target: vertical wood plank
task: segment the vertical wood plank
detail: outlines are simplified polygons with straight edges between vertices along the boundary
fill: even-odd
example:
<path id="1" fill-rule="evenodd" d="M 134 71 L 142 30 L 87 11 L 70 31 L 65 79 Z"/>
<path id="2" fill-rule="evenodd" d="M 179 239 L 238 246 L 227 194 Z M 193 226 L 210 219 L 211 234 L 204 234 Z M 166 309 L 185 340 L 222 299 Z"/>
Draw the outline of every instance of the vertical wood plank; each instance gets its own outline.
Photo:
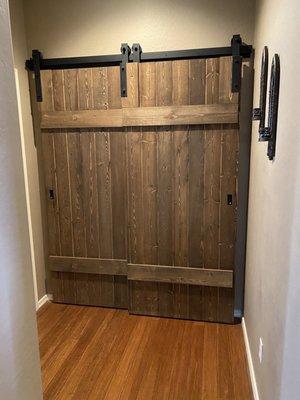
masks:
<path id="1" fill-rule="evenodd" d="M 110 147 L 110 133 L 106 130 L 102 130 L 101 132 L 97 132 L 96 139 L 97 169 L 98 204 L 99 208 L 99 223 L 100 245 L 100 254 L 102 258 L 113 258 L 112 228 L 112 210 L 111 187 L 111 170 Z"/>
<path id="2" fill-rule="evenodd" d="M 49 132 L 44 132 L 42 135 L 43 166 L 45 187 L 46 207 L 47 219 L 48 243 L 48 250 L 50 255 L 61 255 L 60 230 L 59 217 L 57 197 L 57 186 L 55 176 L 55 166 L 54 143 L 53 133 Z M 49 194 L 52 189 L 54 192 L 54 199 L 50 199 Z"/>
<path id="3" fill-rule="evenodd" d="M 174 221 L 173 217 L 174 213 L 173 196 L 174 196 L 173 177 L 173 132 L 169 127 L 159 128 L 157 130 L 157 139 L 158 153 L 157 157 L 158 181 L 158 191 L 157 195 L 158 207 L 158 263 L 161 265 L 174 265 L 173 228 Z M 172 105 L 172 62 L 156 62 L 156 106 Z M 171 316 L 174 304 L 174 287 L 172 284 L 158 283 L 158 290 L 159 315 L 164 316 Z"/>
<path id="4" fill-rule="evenodd" d="M 54 143 L 56 170 L 57 190 L 58 205 L 60 225 L 61 251 L 61 255 L 71 256 L 74 255 L 74 245 L 72 223 L 73 223 L 71 201 L 70 172 L 69 160 L 68 137 L 65 130 L 61 130 L 54 134 Z M 65 88 L 64 72 L 61 70 L 52 70 L 53 98 L 54 110 L 61 111 L 66 109 Z M 56 285 L 58 285 L 60 280 L 62 298 L 57 298 L 57 301 L 62 301 L 68 303 L 76 303 L 76 282 L 74 273 L 60 273 L 57 277 Z"/>
<path id="5" fill-rule="evenodd" d="M 91 130 L 80 130 L 78 134 L 79 138 L 80 152 L 79 159 L 82 164 L 82 168 L 78 165 L 79 170 L 82 182 L 81 188 L 81 199 L 83 206 L 84 213 L 85 249 L 85 257 L 100 257 L 99 246 L 98 209 L 97 196 L 96 156 L 95 133 Z M 78 110 L 94 109 L 94 92 L 98 87 L 98 80 L 94 80 L 95 69 L 78 69 L 77 84 Z M 101 293 L 100 287 L 101 285 L 101 277 L 96 275 L 76 274 L 76 278 L 77 300 L 78 304 L 85 304 L 100 305 Z"/>
<path id="6" fill-rule="evenodd" d="M 43 97 L 43 101 L 39 104 L 40 110 L 44 112 L 49 111 L 54 111 L 54 97 L 53 88 L 52 75 L 52 71 L 50 70 L 43 70 L 45 71 L 41 71 L 41 81 Z"/>
<path id="7" fill-rule="evenodd" d="M 74 69 L 63 70 L 64 82 L 64 88 L 65 106 L 65 110 L 71 111 L 78 110 L 78 97 L 77 76 L 78 70 Z"/>
<path id="8" fill-rule="evenodd" d="M 238 126 L 222 126 L 221 161 L 220 196 L 220 235 L 219 239 L 220 253 L 220 268 L 234 269 L 235 261 L 236 225 L 237 211 L 237 179 L 239 142 L 238 133 Z M 238 103 L 240 94 L 231 92 L 231 75 L 232 57 L 225 57 L 220 59 L 220 75 L 219 102 L 232 103 Z M 227 322 L 234 322 L 234 288 L 219 288 L 219 305 L 218 316 L 220 321 Z M 227 194 L 233 195 L 233 205 L 227 205 Z"/>
<path id="9" fill-rule="evenodd" d="M 204 126 L 190 126 L 189 133 L 189 226 L 189 250 L 188 265 L 191 267 L 203 267 L 203 244 L 204 223 L 203 219 L 204 195 Z M 205 104 L 205 86 L 206 64 L 206 60 L 189 60 L 189 104 Z M 189 317 L 193 319 L 203 319 L 203 295 L 201 286 L 189 285 Z"/>
<path id="10" fill-rule="evenodd" d="M 189 141 L 188 126 L 179 126 L 173 128 L 173 137 L 174 153 L 173 158 L 174 166 L 173 165 L 174 192 L 174 265 L 181 266 L 188 266 L 188 223 L 189 206 L 188 195 L 188 177 L 189 156 L 188 152 L 189 146 Z M 173 105 L 185 105 L 189 104 L 189 61 L 172 61 L 173 79 Z M 188 285 L 182 284 L 178 285 L 174 285 L 174 317 L 188 318 Z"/>
<path id="11" fill-rule="evenodd" d="M 231 92 L 232 70 L 232 57 L 221 57 L 219 60 L 219 70 L 220 74 L 219 87 L 219 99 L 220 103 L 232 103 L 237 104 L 239 101 L 239 93 L 233 93 Z"/>
<path id="12" fill-rule="evenodd" d="M 127 168 L 126 145 L 126 129 L 114 130 L 110 129 L 110 146 L 111 168 L 111 180 L 112 184 L 111 189 L 112 215 L 112 229 L 113 253 L 115 258 L 127 258 L 127 178 L 126 174 Z M 122 100 L 120 90 L 120 67 L 109 67 L 107 72 L 108 80 L 108 108 L 122 108 Z M 115 276 L 106 278 L 113 283 L 115 305 L 125 308 L 127 307 L 127 280 L 125 277 Z M 130 87 L 132 90 L 132 85 L 130 85 L 128 93 L 130 93 Z"/>
<path id="13" fill-rule="evenodd" d="M 220 132 L 216 131 L 216 126 L 206 127 L 205 136 L 204 169 L 204 268 L 219 268 L 219 218 L 220 196 L 220 169 L 221 147 L 221 137 Z M 205 95 L 206 104 L 211 104 L 219 102 L 219 59 L 206 59 L 206 90 Z M 219 293 L 218 288 L 208 287 L 203 287 L 204 319 L 211 321 L 216 321 L 218 317 L 218 311 Z"/>
<path id="14" fill-rule="evenodd" d="M 120 90 L 120 67 L 116 66 L 117 67 L 109 67 L 107 68 L 108 90 L 108 107 L 111 109 L 117 109 L 122 108 Z"/>
<path id="15" fill-rule="evenodd" d="M 40 159 L 40 164 L 42 164 L 45 189 L 46 209 L 47 237 L 47 243 L 45 247 L 48 254 L 61 254 L 60 231 L 59 211 L 58 202 L 58 194 L 56 174 L 56 165 L 53 133 L 49 131 L 43 133 L 39 131 L 38 115 L 35 115 L 35 123 L 38 127 L 35 125 L 35 134 L 40 133 L 41 137 L 41 141 L 37 141 L 38 145 L 37 149 L 39 158 L 40 151 L 39 144 L 40 142 L 42 149 L 42 159 Z M 40 111 L 54 111 L 54 100 L 52 76 L 52 71 L 41 71 L 41 80 L 43 96 L 43 102 L 39 104 Z M 54 300 L 57 301 L 62 301 L 63 297 L 62 284 L 62 277 L 60 273 L 56 273 L 48 272 L 50 276 L 50 280 L 49 281 Z M 49 199 L 49 190 L 54 190 L 54 200 Z M 34 98 L 35 109 L 38 109 Z M 33 79 L 29 81 L 33 84 Z M 34 95 L 34 90 L 31 95 Z"/>
<path id="16" fill-rule="evenodd" d="M 70 175 L 71 199 L 73 222 L 74 251 L 74 255 L 80 257 L 86 257 L 87 252 L 86 247 L 86 241 L 85 220 L 83 198 L 82 194 L 83 190 L 83 180 L 82 171 L 84 167 L 82 157 L 80 136 L 79 132 L 69 132 L 68 135 L 69 157 L 70 161 Z"/>
<path id="17" fill-rule="evenodd" d="M 141 129 L 141 166 L 142 198 L 143 202 L 142 211 L 143 246 L 144 252 L 144 262 L 150 264 L 157 264 L 158 260 L 157 231 L 157 140 L 155 128 L 149 129 Z M 154 282 L 134 282 L 131 286 L 131 303 L 136 312 L 140 312 L 152 315 L 157 315 L 158 309 L 158 301 L 157 292 L 158 284 Z M 142 106 L 155 106 L 156 102 L 156 93 L 155 86 L 156 72 L 155 63 L 144 63 L 139 65 L 139 104 Z"/>

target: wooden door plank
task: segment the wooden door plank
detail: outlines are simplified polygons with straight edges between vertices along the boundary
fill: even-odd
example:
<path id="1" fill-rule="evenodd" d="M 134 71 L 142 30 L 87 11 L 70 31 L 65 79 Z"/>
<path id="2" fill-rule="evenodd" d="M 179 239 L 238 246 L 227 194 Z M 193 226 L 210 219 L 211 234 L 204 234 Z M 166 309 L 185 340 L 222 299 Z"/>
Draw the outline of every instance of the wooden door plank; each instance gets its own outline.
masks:
<path id="1" fill-rule="evenodd" d="M 174 265 L 179 266 L 183 266 L 187 265 L 188 259 L 188 217 L 189 213 L 188 186 L 189 177 L 188 172 L 189 156 L 188 152 L 189 146 L 189 141 L 188 126 L 179 126 L 173 129 L 173 146 L 174 156 L 173 154 L 174 203 Z M 189 61 L 172 61 L 173 88 L 172 101 L 175 106 L 181 106 L 189 104 Z M 189 287 L 183 281 L 182 284 L 174 286 L 174 317 L 188 318 L 189 311 L 188 304 Z"/>
<path id="2" fill-rule="evenodd" d="M 148 128 L 141 129 L 140 138 L 141 176 L 141 186 L 143 204 L 142 208 L 141 223 L 141 227 L 143 230 L 143 236 L 144 262 L 156 264 L 158 259 L 157 236 L 157 143 L 156 130 Z M 145 313 L 148 315 L 157 315 L 158 304 L 157 291 L 157 283 L 145 282 L 140 281 L 138 282 L 129 282 L 130 294 L 130 312 L 141 313 Z M 155 105 L 156 101 L 156 92 L 155 88 L 156 70 L 155 63 L 144 63 L 139 65 L 139 98 L 138 102 L 142 107 Z"/>
<path id="3" fill-rule="evenodd" d="M 61 254 L 60 229 L 57 196 L 57 182 L 55 176 L 56 164 L 55 166 L 54 143 L 53 133 L 49 132 L 45 132 L 42 136 L 43 165 L 44 178 L 45 186 L 46 208 L 47 218 L 48 244 L 48 248 L 49 254 L 53 255 L 57 255 Z M 50 194 L 51 189 L 55 198 L 51 199 Z"/>
<path id="4" fill-rule="evenodd" d="M 157 107 L 148 106 L 142 107 L 133 107 L 121 109 L 95 110 L 69 111 L 45 111 L 41 113 L 41 127 L 50 129 L 65 128 L 84 128 L 107 127 L 156 126 L 191 125 L 229 123 L 238 123 L 238 115 L 237 104 L 224 104 L 215 105 L 211 104 L 205 105 L 177 105 Z"/>
<path id="5" fill-rule="evenodd" d="M 204 223 L 203 219 L 204 201 L 204 126 L 190 126 L 189 133 L 189 179 L 188 183 L 189 187 L 189 249 L 188 266 L 203 267 L 203 245 Z M 189 60 L 189 100 L 190 104 L 205 104 L 206 60 Z M 201 286 L 189 286 L 189 318 L 203 320 L 203 291 Z"/>
<path id="6" fill-rule="evenodd" d="M 99 210 L 98 214 L 99 218 L 100 253 L 102 258 L 113 258 L 113 243 L 112 220 L 111 178 L 111 168 L 110 145 L 110 134 L 106 129 L 100 132 L 97 132 L 96 137 L 97 176 L 98 198 L 98 204 Z"/>
<path id="7" fill-rule="evenodd" d="M 211 269 L 169 266 L 138 264 L 128 264 L 128 280 L 174 283 L 219 287 L 231 288 L 233 285 L 233 272 L 230 270 Z M 183 314 L 184 319 L 188 317 Z"/>
<path id="8" fill-rule="evenodd" d="M 98 217 L 97 190 L 96 165 L 95 136 L 94 132 L 86 129 L 78 131 L 80 147 L 80 159 L 82 163 L 82 169 L 79 164 L 79 172 L 82 181 L 80 197 L 83 205 L 84 215 L 84 229 L 85 251 L 84 257 L 99 257 L 99 240 Z M 98 275 L 88 275 L 76 273 L 77 304 L 82 304 L 101 305 L 101 277 Z M 77 110 L 85 110 L 92 109 L 94 105 L 94 87 L 98 86 L 96 81 L 94 85 L 93 77 L 94 73 L 94 69 L 79 69 L 77 78 L 78 104 Z M 71 136 L 71 132 L 68 134 Z"/>
<path id="9" fill-rule="evenodd" d="M 105 259 L 85 257 L 71 257 L 53 256 L 49 256 L 49 263 L 51 271 L 73 272 L 77 272 L 89 274 L 96 274 L 119 275 L 127 276 L 127 260 L 109 259 Z"/>
<path id="10" fill-rule="evenodd" d="M 69 159 L 70 165 L 70 180 L 71 200 L 73 220 L 72 229 L 73 229 L 74 245 L 74 255 L 76 256 L 83 257 L 87 255 L 86 240 L 85 217 L 84 203 L 82 194 L 84 183 L 82 173 L 84 167 L 81 149 L 81 138 L 79 132 L 69 132 L 68 135 Z"/>
<path id="11" fill-rule="evenodd" d="M 112 184 L 111 189 L 112 215 L 113 254 L 116 259 L 127 259 L 127 217 L 127 191 L 126 172 L 127 168 L 126 149 L 126 143 L 125 132 L 113 130 L 110 130 L 110 144 L 111 166 L 111 180 Z M 114 278 L 115 294 L 115 306 L 118 307 L 127 308 L 127 278 L 125 277 L 116 275 Z"/>
<path id="12" fill-rule="evenodd" d="M 220 168 L 221 146 L 221 136 L 217 130 L 217 126 L 213 125 L 209 127 L 206 125 L 205 138 L 204 165 L 204 268 L 219 268 L 219 218 L 220 196 Z M 206 59 L 206 87 L 205 96 L 206 104 L 211 104 L 218 103 L 219 99 L 219 59 Z M 217 288 L 205 287 L 203 290 L 204 312 L 203 319 L 211 321 L 218 321 L 218 311 L 219 293 Z"/>
<path id="13" fill-rule="evenodd" d="M 127 206 L 126 202 L 127 190 L 126 173 L 127 169 L 126 158 L 126 144 L 125 131 L 122 129 L 109 129 L 110 142 L 111 174 L 111 191 L 112 213 L 112 229 L 113 253 L 115 258 L 127 258 Z M 108 107 L 110 111 L 122 108 L 122 99 L 120 93 L 120 67 L 108 67 Z M 115 306 L 127 308 L 127 277 L 117 275 L 109 279 L 113 279 L 114 291 L 114 300 Z"/>
<path id="14" fill-rule="evenodd" d="M 157 157 L 158 181 L 158 192 L 157 196 L 158 206 L 158 264 L 163 265 L 174 265 L 173 240 L 173 226 L 174 222 L 173 217 L 174 210 L 173 206 L 174 196 L 173 178 L 172 174 L 173 166 L 173 131 L 168 127 L 164 128 L 160 127 L 157 130 L 157 139 L 158 153 Z M 156 106 L 167 106 L 172 105 L 172 62 L 156 62 Z M 171 315 L 173 307 L 173 302 L 174 288 L 173 284 L 163 283 L 158 283 L 158 308 L 160 316 L 167 316 Z"/>
<path id="15" fill-rule="evenodd" d="M 239 140 L 237 126 L 227 125 L 223 125 L 221 149 L 222 156 L 221 161 L 220 198 L 220 269 L 230 269 L 234 270 L 235 260 L 236 227 L 237 211 L 237 184 Z M 232 60 L 231 56 L 220 60 L 220 77 L 219 100 L 225 103 L 233 103 L 238 104 L 239 100 L 239 93 L 231 93 L 231 86 L 227 83 L 230 81 Z M 223 288 L 219 290 L 219 320 L 225 322 L 234 322 L 234 288 L 228 289 Z M 228 204 L 227 195 L 232 195 L 232 205 Z"/>

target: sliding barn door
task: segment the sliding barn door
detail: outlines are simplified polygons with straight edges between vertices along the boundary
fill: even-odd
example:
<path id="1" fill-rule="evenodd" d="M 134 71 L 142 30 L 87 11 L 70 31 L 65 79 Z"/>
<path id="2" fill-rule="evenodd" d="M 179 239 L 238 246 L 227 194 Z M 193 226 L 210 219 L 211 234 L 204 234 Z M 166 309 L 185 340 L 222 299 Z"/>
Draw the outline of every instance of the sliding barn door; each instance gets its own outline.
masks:
<path id="1" fill-rule="evenodd" d="M 238 134 L 238 125 L 219 125 L 190 125 L 132 129 L 127 134 L 128 176 L 128 217 L 129 227 L 128 250 L 129 309 L 132 313 L 225 322 L 233 321 L 233 298 L 232 273 L 234 266 L 236 231 Z M 140 107 L 157 106 L 179 106 L 201 104 L 238 103 L 238 94 L 231 94 L 231 58 L 143 63 L 139 65 L 139 94 L 138 99 Z"/>
<path id="2" fill-rule="evenodd" d="M 238 154 L 239 150 L 237 116 L 239 97 L 231 91 L 232 57 L 127 64 L 128 97 L 120 98 L 120 67 L 41 71 L 43 100 L 40 106 L 42 167 L 45 186 L 45 207 L 50 285 L 56 302 L 129 308 L 129 313 L 225 322 L 233 322 L 235 245 L 236 241 L 237 182 Z M 186 115 L 193 106 L 208 105 L 201 108 L 204 114 Z M 230 108 L 235 111 L 234 118 L 229 119 L 225 111 Z M 207 124 L 197 124 L 202 118 Z M 99 126 L 99 117 L 103 122 L 103 128 Z M 221 117 L 216 111 L 223 109 Z"/>
<path id="3" fill-rule="evenodd" d="M 127 265 L 126 214 L 127 188 L 125 134 L 123 129 L 69 129 L 41 130 L 44 178 L 45 182 L 49 257 L 50 281 L 54 301 L 68 303 L 97 305 L 127 308 L 127 288 L 126 269 Z M 41 105 L 41 112 L 121 109 L 119 67 L 86 69 L 42 71 L 42 79 L 43 101 Z"/>

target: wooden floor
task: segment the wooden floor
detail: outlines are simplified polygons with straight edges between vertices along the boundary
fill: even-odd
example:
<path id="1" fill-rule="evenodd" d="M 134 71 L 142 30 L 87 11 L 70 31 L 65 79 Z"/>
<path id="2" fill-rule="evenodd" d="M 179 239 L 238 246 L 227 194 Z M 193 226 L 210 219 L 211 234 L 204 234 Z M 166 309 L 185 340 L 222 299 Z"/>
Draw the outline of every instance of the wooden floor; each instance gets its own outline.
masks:
<path id="1" fill-rule="evenodd" d="M 159 318 L 128 315 L 127 311 L 92 307 L 63 305 L 48 303 L 38 312 L 38 323 L 44 394 L 44 400 L 86 400 L 90 399 L 125 400 L 129 399 L 158 400 L 219 400 L 223 399 L 234 400 L 247 400 L 252 398 L 241 327 L 240 325 L 226 325 Z"/>

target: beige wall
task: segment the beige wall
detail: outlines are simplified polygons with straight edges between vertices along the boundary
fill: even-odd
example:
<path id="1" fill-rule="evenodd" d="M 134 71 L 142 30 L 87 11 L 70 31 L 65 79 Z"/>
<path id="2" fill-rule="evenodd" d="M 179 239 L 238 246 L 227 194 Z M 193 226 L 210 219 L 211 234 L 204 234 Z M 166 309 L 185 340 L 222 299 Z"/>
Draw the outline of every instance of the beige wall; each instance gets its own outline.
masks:
<path id="1" fill-rule="evenodd" d="M 7 0 L 0 0 L 0 35 L 1 39 L 0 54 L 0 156 L 1 163 L 0 176 L 0 296 L 1 303 L 0 312 L 0 398 L 4 400 L 42 400 L 36 323 L 32 274 L 25 194 L 20 135 L 15 82 L 12 54 L 8 7 Z"/>
<path id="2" fill-rule="evenodd" d="M 21 119 L 24 155 L 23 160 L 26 173 L 25 180 L 27 191 L 27 200 L 31 241 L 31 249 L 34 273 L 36 281 L 36 301 L 42 298 L 45 294 L 45 272 L 42 229 L 38 171 L 36 150 L 34 144 L 34 139 L 31 114 L 28 81 L 27 73 L 24 66 L 24 61 L 28 58 L 23 9 L 23 4 L 22 0 L 9 0 L 13 47 L 14 66 L 17 71 L 20 91 Z"/>
<path id="3" fill-rule="evenodd" d="M 121 43 L 127 42 L 131 44 L 139 41 L 144 51 L 152 51 L 228 45 L 231 36 L 235 33 L 240 33 L 245 41 L 252 42 L 254 8 L 252 0 L 128 0 L 124 1 L 116 0 L 105 1 L 93 0 L 84 1 L 80 0 L 61 0 L 57 3 L 50 0 L 24 0 L 26 17 L 27 35 L 29 49 L 37 48 L 41 50 L 45 57 L 56 57 L 90 55 L 119 53 Z"/>
<path id="4" fill-rule="evenodd" d="M 299 161 L 300 149 L 300 114 L 298 109 L 300 104 L 299 53 L 299 30 L 300 4 L 298 0 L 258 0 L 256 14 L 255 37 L 254 43 L 256 51 L 254 104 L 258 106 L 260 57 L 263 46 L 267 44 L 271 56 L 276 52 L 280 54 L 281 66 L 281 80 L 276 158 L 272 163 L 266 156 L 267 144 L 257 142 L 257 123 L 254 123 L 252 143 L 250 183 L 246 280 L 245 316 L 259 392 L 261 400 L 295 400 L 299 398 L 300 387 L 295 385 L 295 376 L 299 376 L 300 354 L 299 348 L 300 328 L 299 298 L 300 276 L 300 259 L 299 248 L 300 226 L 299 209 L 300 165 Z M 262 337 L 264 344 L 264 359 L 261 365 L 258 360 L 258 337 Z M 294 344 L 298 333 L 298 346 Z M 285 317 L 288 309 L 288 318 Z"/>

